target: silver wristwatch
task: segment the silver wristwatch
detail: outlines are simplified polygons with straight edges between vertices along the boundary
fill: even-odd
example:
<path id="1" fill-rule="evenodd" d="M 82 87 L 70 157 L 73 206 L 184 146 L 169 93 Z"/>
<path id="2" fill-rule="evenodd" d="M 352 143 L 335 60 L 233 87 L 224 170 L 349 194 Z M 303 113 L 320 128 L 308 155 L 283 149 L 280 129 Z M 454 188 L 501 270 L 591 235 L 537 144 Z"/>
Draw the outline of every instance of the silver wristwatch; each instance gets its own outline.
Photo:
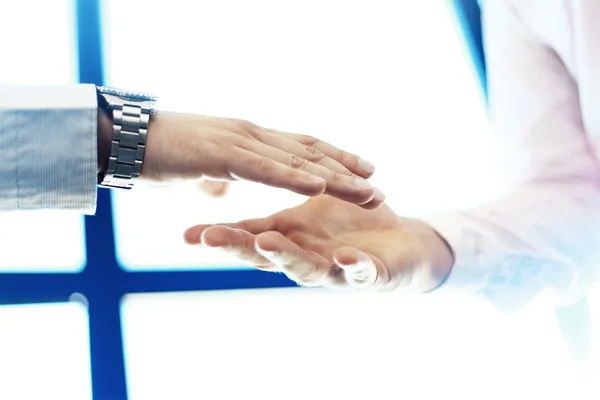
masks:
<path id="1" fill-rule="evenodd" d="M 155 114 L 156 97 L 145 94 L 97 86 L 99 106 L 105 107 L 108 113 L 112 114 L 113 128 L 113 135 L 110 156 L 105 173 L 99 180 L 99 185 L 104 187 L 128 189 L 132 188 L 141 173 L 144 157 L 148 127 L 151 116 Z"/>

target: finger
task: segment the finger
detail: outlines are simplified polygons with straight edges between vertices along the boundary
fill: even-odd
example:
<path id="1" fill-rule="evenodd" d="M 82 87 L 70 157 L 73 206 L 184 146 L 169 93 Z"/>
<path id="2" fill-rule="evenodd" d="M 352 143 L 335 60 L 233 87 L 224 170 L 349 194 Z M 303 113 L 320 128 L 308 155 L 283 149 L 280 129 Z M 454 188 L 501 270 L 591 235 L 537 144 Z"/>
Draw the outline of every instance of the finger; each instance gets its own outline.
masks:
<path id="1" fill-rule="evenodd" d="M 384 202 L 386 198 L 385 194 L 379 189 L 375 187 L 375 191 L 372 199 L 368 202 L 360 206 L 365 209 L 372 210 L 377 208 L 381 206 Z"/>
<path id="2" fill-rule="evenodd" d="M 184 232 L 183 237 L 185 243 L 191 245 L 201 245 L 202 243 L 201 236 L 204 230 L 208 229 L 210 227 L 215 226 L 212 224 L 200 224 L 189 228 Z"/>
<path id="3" fill-rule="evenodd" d="M 247 149 L 267 158 L 274 160 L 298 170 L 305 171 L 313 175 L 321 177 L 326 180 L 326 188 L 325 193 L 345 201 L 360 205 L 365 204 L 373 199 L 375 189 L 373 185 L 363 178 L 343 175 L 328 169 L 323 166 L 313 163 L 277 148 L 270 146 L 258 141 L 254 141 L 248 144 Z"/>
<path id="4" fill-rule="evenodd" d="M 263 269 L 270 269 L 273 267 L 272 263 L 257 252 L 254 244 L 255 236 L 249 232 L 239 229 L 234 229 L 226 226 L 218 225 L 214 225 L 204 230 L 201 236 L 202 244 L 208 247 L 215 248 L 219 248 L 223 250 L 228 254 L 250 264 L 256 268 Z"/>
<path id="5" fill-rule="evenodd" d="M 280 134 L 280 132 L 271 130 L 266 130 L 257 135 L 257 138 L 263 143 L 291 154 L 293 154 L 301 158 L 324 167 L 330 170 L 338 173 L 342 175 L 357 177 L 364 177 L 365 173 L 359 174 L 355 174 L 343 165 L 314 147 L 308 146 L 290 138 Z"/>
<path id="6" fill-rule="evenodd" d="M 309 196 L 316 196 L 323 193 L 326 188 L 326 182 L 323 178 L 302 170 L 296 169 L 272 159 L 241 148 L 231 156 L 232 157 L 230 173 L 236 177 L 246 180 L 264 184 L 270 186 L 287 189 L 296 193 Z"/>
<path id="7" fill-rule="evenodd" d="M 378 267 L 374 259 L 365 253 L 352 247 L 347 246 L 339 249 L 334 252 L 334 262 L 343 270 L 346 281 L 349 286 L 358 289 L 364 289 L 373 286 L 379 277 Z"/>
<path id="8" fill-rule="evenodd" d="M 242 229 L 247 231 L 255 235 L 268 231 L 277 230 L 276 217 L 272 216 L 271 217 L 254 219 L 244 220 L 239 222 L 235 224 L 238 229 Z"/>
<path id="9" fill-rule="evenodd" d="M 356 174 L 363 177 L 371 177 L 375 171 L 374 165 L 370 162 L 357 156 L 357 155 L 344 151 L 326 142 L 310 136 L 278 131 L 274 131 L 283 136 L 294 140 L 304 145 L 315 148 L 325 154 L 325 155 L 338 162 L 351 171 Z"/>
<path id="10" fill-rule="evenodd" d="M 256 251 L 275 265 L 278 270 L 285 273 L 289 278 L 305 286 L 319 286 L 329 270 L 330 266 L 329 261 L 313 252 L 306 251 L 288 239 L 284 236 L 277 232 L 267 232 L 257 236 L 255 242 Z"/>
<path id="11" fill-rule="evenodd" d="M 254 219 L 242 221 L 235 223 L 204 224 L 195 225 L 187 229 L 184 233 L 184 242 L 191 245 L 197 245 L 201 244 L 201 236 L 204 230 L 216 225 L 225 226 L 234 229 L 241 229 L 255 235 L 257 234 L 276 229 L 275 220 L 273 217 Z"/>
<path id="12" fill-rule="evenodd" d="M 212 197 L 218 198 L 222 197 L 226 195 L 228 191 L 230 186 L 230 182 L 216 181 L 204 180 L 199 183 L 198 187 L 200 190 Z"/>

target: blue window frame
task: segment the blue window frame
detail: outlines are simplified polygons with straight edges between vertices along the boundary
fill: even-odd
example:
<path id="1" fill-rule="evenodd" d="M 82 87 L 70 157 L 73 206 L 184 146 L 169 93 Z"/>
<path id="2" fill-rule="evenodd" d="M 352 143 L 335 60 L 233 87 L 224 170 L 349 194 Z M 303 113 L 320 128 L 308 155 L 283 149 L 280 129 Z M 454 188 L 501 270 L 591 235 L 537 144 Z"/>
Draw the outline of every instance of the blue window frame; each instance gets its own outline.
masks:
<path id="1" fill-rule="evenodd" d="M 483 91 L 487 95 L 487 81 L 486 66 L 483 43 L 481 16 L 481 11 L 477 0 L 453 0 L 453 4 L 459 21 L 464 34 L 465 40 L 469 49 L 476 72 Z"/>

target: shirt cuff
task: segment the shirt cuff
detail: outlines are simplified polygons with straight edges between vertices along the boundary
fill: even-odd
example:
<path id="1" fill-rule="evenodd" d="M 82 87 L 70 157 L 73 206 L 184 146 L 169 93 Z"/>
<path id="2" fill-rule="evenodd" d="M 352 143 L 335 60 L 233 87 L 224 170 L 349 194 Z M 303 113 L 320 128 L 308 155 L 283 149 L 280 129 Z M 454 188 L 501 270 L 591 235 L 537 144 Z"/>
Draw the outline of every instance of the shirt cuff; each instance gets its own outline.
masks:
<path id="1" fill-rule="evenodd" d="M 95 85 L 41 86 L 0 85 L 0 146 L 3 162 L 0 166 L 0 209 L 7 211 L 45 209 L 72 210 L 87 214 L 94 214 L 96 209 L 97 183 L 97 98 Z"/>
<path id="2" fill-rule="evenodd" d="M 512 242 L 508 236 L 486 228 L 489 224 L 482 223 L 477 216 L 460 212 L 448 212 L 423 217 L 423 221 L 431 226 L 448 244 L 454 255 L 454 265 L 447 279 L 434 291 L 439 293 L 458 292 L 463 293 L 471 297 L 491 304 L 502 312 L 511 313 L 518 311 L 523 305 L 543 291 L 558 283 L 571 282 L 571 270 L 568 266 L 549 259 L 543 259 L 534 257 L 521 247 Z"/>
<path id="3" fill-rule="evenodd" d="M 448 277 L 435 291 L 437 292 L 450 291 L 457 291 L 475 293 L 486 285 L 486 272 L 482 267 L 480 260 L 478 260 L 478 256 L 481 251 L 480 246 L 475 235 L 470 235 L 466 225 L 469 222 L 457 212 L 448 212 L 430 215 L 422 218 L 421 219 L 430 226 L 446 241 L 454 255 L 454 264 Z"/>

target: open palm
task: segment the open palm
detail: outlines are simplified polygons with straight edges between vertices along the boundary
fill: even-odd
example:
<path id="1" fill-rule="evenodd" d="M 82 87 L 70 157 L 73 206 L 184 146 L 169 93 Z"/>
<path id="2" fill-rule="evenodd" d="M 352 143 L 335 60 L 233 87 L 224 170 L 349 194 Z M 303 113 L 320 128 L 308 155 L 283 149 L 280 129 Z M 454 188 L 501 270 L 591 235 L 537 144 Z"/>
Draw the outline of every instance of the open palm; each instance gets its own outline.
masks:
<path id="1" fill-rule="evenodd" d="M 376 210 L 365 210 L 355 205 L 324 195 L 309 200 L 300 206 L 282 211 L 266 218 L 214 225 L 199 225 L 189 228 L 184 235 L 188 243 L 220 248 L 260 269 L 283 272 L 289 277 L 302 285 L 377 290 L 390 290 L 410 285 L 416 271 L 426 264 L 427 256 L 424 246 L 412 232 L 408 230 L 404 219 L 398 218 L 390 208 L 385 205 Z"/>

